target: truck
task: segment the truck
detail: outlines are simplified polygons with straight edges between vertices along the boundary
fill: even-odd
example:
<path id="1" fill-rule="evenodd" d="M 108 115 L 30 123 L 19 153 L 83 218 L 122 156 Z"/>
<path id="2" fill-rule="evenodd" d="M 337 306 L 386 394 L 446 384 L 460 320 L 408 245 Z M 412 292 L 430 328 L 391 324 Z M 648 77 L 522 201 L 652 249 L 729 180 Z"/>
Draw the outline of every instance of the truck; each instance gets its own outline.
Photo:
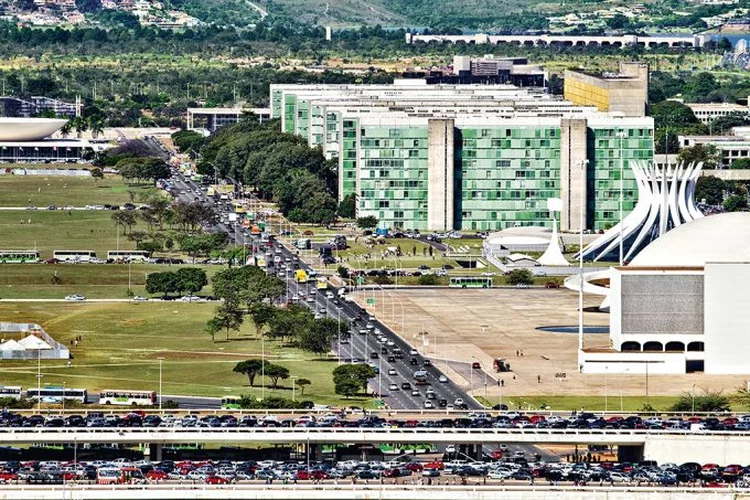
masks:
<path id="1" fill-rule="evenodd" d="M 328 283 L 326 278 L 321 276 L 316 278 L 316 288 L 319 290 L 327 290 L 328 286 Z"/>
<path id="2" fill-rule="evenodd" d="M 308 275 L 306 270 L 302 269 L 299 269 L 295 271 L 295 278 L 296 282 L 301 284 L 306 283 L 307 283 L 308 279 Z"/>
<path id="3" fill-rule="evenodd" d="M 496 372 L 507 372 L 511 371 L 510 368 L 510 364 L 508 364 L 506 360 L 502 358 L 496 358 L 493 362 L 493 368 L 494 368 Z"/>
<path id="4" fill-rule="evenodd" d="M 310 238 L 299 238 L 295 243 L 296 248 L 300 249 L 301 250 L 306 250 L 311 249 L 311 242 Z"/>

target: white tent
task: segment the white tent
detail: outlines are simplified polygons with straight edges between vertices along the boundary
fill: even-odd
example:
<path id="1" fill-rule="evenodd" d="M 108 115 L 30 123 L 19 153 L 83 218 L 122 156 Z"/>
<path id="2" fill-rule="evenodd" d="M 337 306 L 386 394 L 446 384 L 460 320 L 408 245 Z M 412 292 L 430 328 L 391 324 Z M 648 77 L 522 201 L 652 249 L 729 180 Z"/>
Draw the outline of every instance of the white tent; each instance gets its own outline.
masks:
<path id="1" fill-rule="evenodd" d="M 548 266 L 570 266 L 570 262 L 565 258 L 562 252 L 557 231 L 557 222 L 553 218 L 553 230 L 551 239 L 547 248 L 542 256 L 537 260 L 541 265 Z"/>
<path id="2" fill-rule="evenodd" d="M 51 349 L 51 346 L 43 340 L 33 335 L 29 335 L 18 342 L 26 349 Z"/>
<path id="3" fill-rule="evenodd" d="M 0 344 L 0 351 L 20 351 L 25 350 L 25 347 L 16 341 L 12 339 Z"/>

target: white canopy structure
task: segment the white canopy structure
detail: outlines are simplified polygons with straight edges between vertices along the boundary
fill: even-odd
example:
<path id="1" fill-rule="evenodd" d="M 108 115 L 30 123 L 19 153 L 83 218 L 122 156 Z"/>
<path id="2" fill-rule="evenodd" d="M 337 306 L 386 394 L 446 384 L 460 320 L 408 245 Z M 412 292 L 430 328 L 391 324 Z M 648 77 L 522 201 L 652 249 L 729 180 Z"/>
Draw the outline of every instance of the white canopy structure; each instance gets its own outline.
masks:
<path id="1" fill-rule="evenodd" d="M 570 262 L 564 257 L 562 250 L 560 246 L 560 241 L 557 230 L 557 221 L 553 219 L 553 229 L 551 238 L 548 246 L 543 255 L 538 259 L 538 263 L 545 266 L 570 266 Z"/>
<path id="2" fill-rule="evenodd" d="M 27 349 L 17 341 L 11 339 L 1 344 L 0 345 L 0 351 L 21 351 Z"/>
<path id="3" fill-rule="evenodd" d="M 19 341 L 19 344 L 23 346 L 26 349 L 37 349 L 41 350 L 46 349 L 51 349 L 51 347 L 48 343 L 41 339 L 33 335 L 29 335 Z"/>
<path id="4" fill-rule="evenodd" d="M 694 198 L 695 186 L 703 166 L 702 162 L 661 167 L 643 162 L 630 162 L 638 186 L 639 198 L 634 210 L 621 221 L 598 238 L 583 250 L 585 259 L 597 261 L 618 250 L 621 237 L 623 241 L 623 256 L 625 261 L 629 261 L 647 245 L 672 229 L 703 216 L 696 206 Z"/>

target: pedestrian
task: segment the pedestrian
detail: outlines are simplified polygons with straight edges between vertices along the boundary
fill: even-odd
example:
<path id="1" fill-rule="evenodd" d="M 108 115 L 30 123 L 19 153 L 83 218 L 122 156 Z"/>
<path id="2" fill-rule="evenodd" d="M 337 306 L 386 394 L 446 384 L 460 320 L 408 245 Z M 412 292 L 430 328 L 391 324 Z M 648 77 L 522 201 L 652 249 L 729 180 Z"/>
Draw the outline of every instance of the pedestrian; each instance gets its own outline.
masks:
<path id="1" fill-rule="evenodd" d="M 500 383 L 501 387 L 504 387 L 504 379 L 501 379 Z"/>
<path id="2" fill-rule="evenodd" d="M 518 349 L 516 352 L 516 356 L 518 357 L 520 356 L 520 352 Z"/>
<path id="3" fill-rule="evenodd" d="M 538 382 L 539 383 L 541 383 L 541 375 L 539 375 L 537 376 Z"/>

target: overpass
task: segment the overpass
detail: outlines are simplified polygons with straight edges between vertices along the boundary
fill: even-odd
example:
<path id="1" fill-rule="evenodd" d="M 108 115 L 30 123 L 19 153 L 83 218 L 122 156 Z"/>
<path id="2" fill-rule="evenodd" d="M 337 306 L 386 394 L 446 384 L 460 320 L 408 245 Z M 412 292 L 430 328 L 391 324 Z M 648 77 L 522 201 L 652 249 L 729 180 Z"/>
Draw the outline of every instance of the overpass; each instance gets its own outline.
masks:
<path id="1" fill-rule="evenodd" d="M 550 34 L 528 35 L 491 35 L 484 33 L 472 35 L 423 35 L 406 33 L 406 44 L 420 43 L 445 43 L 474 45 L 485 44 L 499 45 L 510 44 L 527 46 L 610 47 L 640 46 L 647 48 L 665 47 L 676 48 L 702 47 L 711 37 L 704 35 L 658 36 L 626 35 L 556 35 Z"/>
<path id="2" fill-rule="evenodd" d="M 272 484 L 210 485 L 167 484 L 157 485 L 95 485 L 70 484 L 59 486 L 0 485 L 0 500 L 55 500 L 71 498 L 78 500 L 183 500 L 187 499 L 224 500 L 230 498 L 234 500 L 411 500 L 487 500 L 501 498 L 511 500 L 599 500 L 603 498 L 614 500 L 629 500 L 634 497 L 655 500 L 693 499 L 698 500 L 727 500 L 748 497 L 750 491 L 730 488 L 710 489 L 664 487 L 660 488 L 550 486 L 511 486 L 489 485 L 459 486 L 435 485 L 338 485 L 328 484 L 310 485 Z"/>
<path id="3" fill-rule="evenodd" d="M 725 464 L 750 462 L 750 432 L 731 431 L 611 429 L 535 429 L 499 428 L 351 428 L 344 427 L 316 428 L 295 427 L 291 428 L 198 428 L 194 427 L 116 428 L 100 428 L 6 427 L 0 429 L 0 442 L 6 445 L 55 444 L 113 443 L 127 445 L 150 444 L 150 457 L 161 460 L 162 447 L 166 444 L 190 443 L 246 445 L 273 444 L 304 444 L 311 455 L 318 458 L 322 451 L 321 444 L 428 443 L 465 445 L 472 456 L 481 456 L 482 446 L 492 444 L 617 445 L 621 460 L 636 461 L 641 459 L 680 463 L 687 461 L 711 462 Z"/>

